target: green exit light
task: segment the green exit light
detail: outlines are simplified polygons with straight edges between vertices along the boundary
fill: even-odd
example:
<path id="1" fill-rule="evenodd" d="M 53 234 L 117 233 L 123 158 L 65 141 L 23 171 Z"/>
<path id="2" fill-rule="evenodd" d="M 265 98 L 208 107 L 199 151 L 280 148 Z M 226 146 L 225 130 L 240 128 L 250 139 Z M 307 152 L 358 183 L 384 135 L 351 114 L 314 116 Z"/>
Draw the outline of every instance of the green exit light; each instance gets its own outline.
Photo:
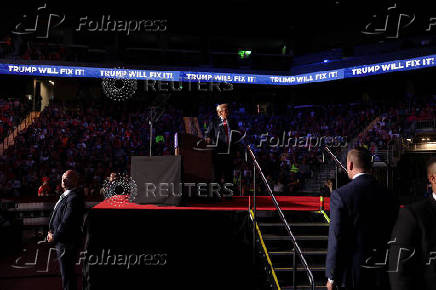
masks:
<path id="1" fill-rule="evenodd" d="M 247 50 L 242 50 L 238 51 L 238 53 L 241 59 L 247 58 L 251 55 L 251 51 Z"/>

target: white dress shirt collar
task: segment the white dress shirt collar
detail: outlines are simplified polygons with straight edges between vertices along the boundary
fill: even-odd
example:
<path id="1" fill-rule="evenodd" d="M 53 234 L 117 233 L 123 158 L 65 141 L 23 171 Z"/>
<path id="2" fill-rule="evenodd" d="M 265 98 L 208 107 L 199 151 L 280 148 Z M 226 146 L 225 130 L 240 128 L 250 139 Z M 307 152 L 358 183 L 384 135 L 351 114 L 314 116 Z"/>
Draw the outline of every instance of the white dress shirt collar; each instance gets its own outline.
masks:
<path id="1" fill-rule="evenodd" d="M 56 209 L 62 199 L 66 197 L 72 190 L 73 190 L 75 189 L 71 189 L 64 191 L 57 202 L 56 203 L 54 207 L 54 209 Z"/>
<path id="2" fill-rule="evenodd" d="M 433 197 L 436 201 L 436 193 L 433 192 Z"/>
<path id="3" fill-rule="evenodd" d="M 352 179 L 353 179 L 353 180 L 362 175 L 368 174 L 366 173 L 358 173 L 354 175 Z"/>
<path id="4" fill-rule="evenodd" d="M 75 189 L 70 189 L 66 190 L 63 194 L 65 198 L 72 190 L 73 190 Z"/>

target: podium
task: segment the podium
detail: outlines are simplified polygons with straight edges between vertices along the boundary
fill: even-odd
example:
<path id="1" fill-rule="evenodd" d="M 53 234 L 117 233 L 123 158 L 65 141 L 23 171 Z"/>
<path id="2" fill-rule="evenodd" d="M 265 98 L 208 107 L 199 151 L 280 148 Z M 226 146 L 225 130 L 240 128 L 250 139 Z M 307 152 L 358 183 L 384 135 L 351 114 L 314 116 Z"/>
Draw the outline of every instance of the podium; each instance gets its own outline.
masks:
<path id="1" fill-rule="evenodd" d="M 211 148 L 207 148 L 204 140 L 194 135 L 188 134 L 182 134 L 179 139 L 179 153 L 182 157 L 182 181 L 185 183 L 208 183 L 214 181 L 213 152 Z"/>
<path id="2" fill-rule="evenodd" d="M 176 206 L 180 204 L 183 193 L 178 190 L 181 182 L 181 156 L 131 156 L 131 174 L 137 185 L 137 195 L 133 201 L 139 204 L 172 205 Z"/>
<path id="3" fill-rule="evenodd" d="M 173 156 L 131 156 L 131 176 L 135 180 L 137 187 L 137 194 L 133 201 L 139 204 L 169 205 L 178 206 L 183 200 L 186 201 L 197 197 L 196 193 L 188 196 L 186 184 L 189 183 L 195 186 L 200 183 L 206 183 L 208 184 L 214 180 L 213 161 L 212 149 L 206 147 L 205 141 L 195 135 L 183 134 L 179 139 L 179 155 Z"/>

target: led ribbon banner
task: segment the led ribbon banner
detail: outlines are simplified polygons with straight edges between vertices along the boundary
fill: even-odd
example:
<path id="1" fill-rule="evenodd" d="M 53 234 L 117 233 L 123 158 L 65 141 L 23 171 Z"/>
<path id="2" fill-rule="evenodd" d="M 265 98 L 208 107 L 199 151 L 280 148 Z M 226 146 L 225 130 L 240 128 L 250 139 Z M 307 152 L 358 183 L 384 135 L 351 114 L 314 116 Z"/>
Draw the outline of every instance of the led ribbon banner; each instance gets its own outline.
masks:
<path id="1" fill-rule="evenodd" d="M 22 75 L 56 77 L 75 77 L 98 78 L 125 78 L 141 80 L 167 81 L 182 82 L 202 82 L 256 84 L 279 85 L 296 85 L 317 82 L 322 82 L 348 78 L 361 77 L 392 72 L 414 70 L 436 66 L 435 62 L 436 54 L 427 56 L 402 60 L 397 60 L 381 63 L 351 67 L 333 70 L 315 72 L 297 75 L 268 75 L 252 74 L 209 72 L 181 71 L 163 71 L 153 70 L 119 69 L 49 65 L 13 64 L 0 63 L 0 74 Z"/>

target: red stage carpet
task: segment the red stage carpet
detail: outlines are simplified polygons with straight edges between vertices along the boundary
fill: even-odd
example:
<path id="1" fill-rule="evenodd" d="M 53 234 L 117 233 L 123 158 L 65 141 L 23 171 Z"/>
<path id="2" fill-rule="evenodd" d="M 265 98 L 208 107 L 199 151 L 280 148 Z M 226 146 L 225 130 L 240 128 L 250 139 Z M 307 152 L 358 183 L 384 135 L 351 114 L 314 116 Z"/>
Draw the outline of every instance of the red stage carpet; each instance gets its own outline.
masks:
<path id="1" fill-rule="evenodd" d="M 96 209 L 157 209 L 163 210 L 161 209 L 205 210 L 247 210 L 249 206 L 249 203 L 253 201 L 252 197 L 244 196 L 235 196 L 228 200 L 204 203 L 194 203 L 176 207 L 177 206 L 168 206 L 142 205 L 129 202 L 125 196 L 115 196 L 100 203 L 93 207 Z M 276 196 L 277 199 L 282 210 L 318 211 L 320 208 L 320 198 L 311 196 Z M 269 196 L 258 196 L 256 199 L 256 206 L 257 210 L 276 210 Z M 324 204 L 325 210 L 329 210 L 330 198 L 324 198 Z"/>

